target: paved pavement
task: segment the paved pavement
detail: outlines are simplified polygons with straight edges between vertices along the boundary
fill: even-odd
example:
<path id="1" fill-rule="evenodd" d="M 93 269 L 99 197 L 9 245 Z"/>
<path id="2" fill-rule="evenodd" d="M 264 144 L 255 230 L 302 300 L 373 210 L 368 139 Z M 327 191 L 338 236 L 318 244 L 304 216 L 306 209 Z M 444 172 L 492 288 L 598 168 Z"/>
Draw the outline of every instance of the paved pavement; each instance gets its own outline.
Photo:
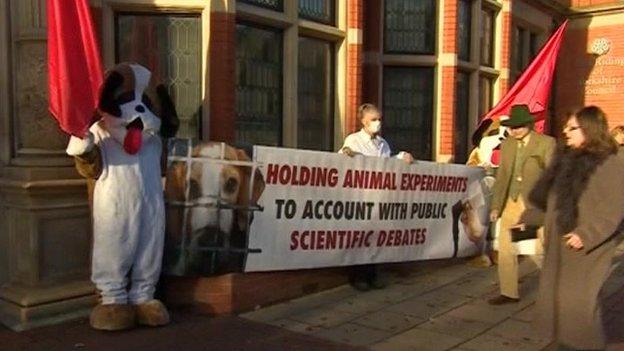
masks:
<path id="1" fill-rule="evenodd" d="M 417 350 L 421 351 L 438 350 L 477 351 L 494 350 L 511 351 L 552 350 L 556 348 L 551 341 L 536 337 L 531 325 L 532 313 L 538 286 L 538 271 L 531 260 L 526 259 L 521 262 L 521 299 L 519 303 L 500 306 L 489 305 L 486 300 L 498 295 L 496 267 L 482 268 L 472 267 L 462 260 L 413 263 L 398 270 L 390 268 L 389 278 L 390 284 L 386 289 L 363 292 L 357 292 L 347 285 L 328 291 L 244 314 L 243 317 L 301 333 L 354 346 L 361 346 L 377 351 Z M 601 300 L 606 312 L 606 328 L 610 341 L 609 350 L 624 350 L 624 267 L 618 267 L 611 276 L 605 285 Z"/>
<path id="2" fill-rule="evenodd" d="M 102 332 L 91 329 L 86 319 L 55 326 L 36 329 L 18 333 L 0 327 L 0 350 L 6 351 L 155 351 L 242 350 L 283 350 L 354 351 L 362 349 L 294 332 L 265 324 L 255 322 L 234 316 L 213 318 L 178 310 L 172 312 L 172 324 L 161 328 L 140 328 L 123 332 Z"/>
<path id="3" fill-rule="evenodd" d="M 142 328 L 120 333 L 106 333 L 92 330 L 84 320 L 18 333 L 0 327 L 0 350 L 87 350 L 91 351 L 108 350 L 176 350 L 366 350 L 385 351 L 416 350 L 501 351 L 555 350 L 550 341 L 535 337 L 530 324 L 537 287 L 537 271 L 531 260 L 522 260 L 521 303 L 491 307 L 486 300 L 498 294 L 496 282 L 496 267 L 479 268 L 468 265 L 465 260 L 452 260 L 421 262 L 386 266 L 386 277 L 390 284 L 386 289 L 358 292 L 346 285 L 330 290 L 236 316 L 214 318 L 195 314 L 190 311 L 172 310 L 172 324 L 162 328 Z M 624 267 L 615 270 L 605 287 L 602 302 L 606 311 L 605 322 L 610 341 L 609 350 L 624 350 Z"/>

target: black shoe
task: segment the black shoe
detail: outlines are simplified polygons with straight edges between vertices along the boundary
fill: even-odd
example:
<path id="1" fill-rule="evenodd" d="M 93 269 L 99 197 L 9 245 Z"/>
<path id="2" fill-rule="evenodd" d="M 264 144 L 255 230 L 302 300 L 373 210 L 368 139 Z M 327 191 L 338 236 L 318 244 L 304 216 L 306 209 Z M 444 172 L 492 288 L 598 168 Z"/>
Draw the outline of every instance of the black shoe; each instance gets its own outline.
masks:
<path id="1" fill-rule="evenodd" d="M 384 281 L 379 278 L 378 275 L 377 276 L 369 281 L 369 285 L 374 289 L 382 289 L 386 287 L 387 285 Z"/>
<path id="2" fill-rule="evenodd" d="M 500 295 L 496 297 L 488 300 L 488 303 L 492 305 L 500 305 L 519 302 L 521 300 L 518 298 L 512 298 L 504 295 Z"/>
<path id="3" fill-rule="evenodd" d="M 358 280 L 351 282 L 352 287 L 359 291 L 366 291 L 370 290 L 370 286 L 369 285 L 366 281 L 360 280 Z"/>

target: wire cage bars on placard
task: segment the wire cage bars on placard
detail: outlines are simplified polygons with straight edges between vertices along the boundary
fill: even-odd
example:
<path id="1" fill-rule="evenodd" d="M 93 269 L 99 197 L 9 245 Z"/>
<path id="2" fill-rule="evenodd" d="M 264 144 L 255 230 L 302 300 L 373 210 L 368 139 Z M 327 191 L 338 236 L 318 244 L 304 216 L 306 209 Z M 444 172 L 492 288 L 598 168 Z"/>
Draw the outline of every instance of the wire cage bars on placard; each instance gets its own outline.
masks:
<path id="1" fill-rule="evenodd" d="M 253 195 L 260 185 L 255 174 L 259 175 L 258 164 L 248 157 L 244 151 L 223 143 L 209 142 L 196 142 L 190 139 L 171 139 L 168 144 L 167 175 L 165 190 L 167 225 L 164 265 L 164 273 L 171 275 L 183 276 L 196 275 L 210 275 L 228 272 L 239 272 L 243 271 L 248 253 L 261 253 L 260 249 L 248 248 L 249 229 L 255 211 L 262 211 Z"/>

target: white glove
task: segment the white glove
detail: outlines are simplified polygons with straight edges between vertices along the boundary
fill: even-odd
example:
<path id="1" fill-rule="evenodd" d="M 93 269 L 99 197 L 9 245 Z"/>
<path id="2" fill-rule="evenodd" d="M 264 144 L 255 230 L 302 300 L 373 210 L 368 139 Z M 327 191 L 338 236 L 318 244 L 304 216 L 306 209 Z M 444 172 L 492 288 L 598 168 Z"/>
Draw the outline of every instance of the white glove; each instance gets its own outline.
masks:
<path id="1" fill-rule="evenodd" d="M 76 156 L 84 154 L 92 150 L 94 146 L 94 137 L 92 133 L 88 132 L 84 138 L 80 138 L 73 136 L 70 137 L 70 140 L 66 149 L 66 153 L 71 156 Z"/>

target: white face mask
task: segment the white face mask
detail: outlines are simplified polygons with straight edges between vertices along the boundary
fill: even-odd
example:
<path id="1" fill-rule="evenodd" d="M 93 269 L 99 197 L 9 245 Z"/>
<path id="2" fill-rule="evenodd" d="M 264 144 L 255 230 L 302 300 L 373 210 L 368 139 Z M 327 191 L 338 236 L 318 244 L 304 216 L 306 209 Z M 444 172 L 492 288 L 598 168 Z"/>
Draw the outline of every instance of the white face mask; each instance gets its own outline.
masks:
<path id="1" fill-rule="evenodd" d="M 370 130 L 368 131 L 374 134 L 379 133 L 381 129 L 381 122 L 380 120 L 370 121 L 368 128 L 366 129 Z"/>

